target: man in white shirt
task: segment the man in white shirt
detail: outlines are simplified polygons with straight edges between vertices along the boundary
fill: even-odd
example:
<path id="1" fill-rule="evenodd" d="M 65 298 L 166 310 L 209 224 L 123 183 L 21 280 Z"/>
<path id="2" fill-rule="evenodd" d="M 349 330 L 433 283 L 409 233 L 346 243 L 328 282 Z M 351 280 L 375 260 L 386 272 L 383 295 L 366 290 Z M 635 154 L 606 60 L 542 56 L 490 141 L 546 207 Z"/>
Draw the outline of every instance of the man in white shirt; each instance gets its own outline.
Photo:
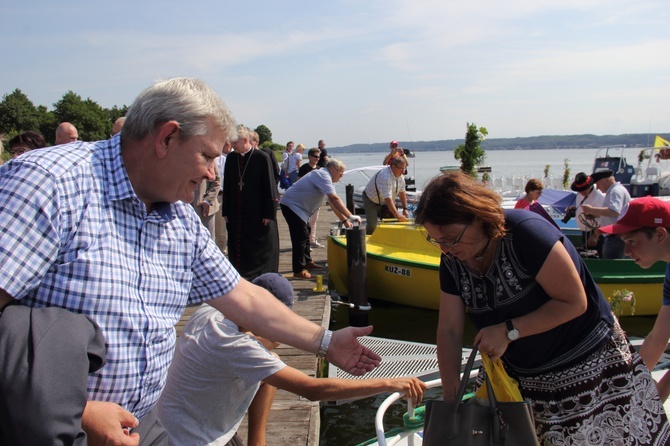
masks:
<path id="1" fill-rule="evenodd" d="M 392 159 L 391 164 L 378 172 L 372 177 L 366 186 L 362 196 L 363 204 L 366 216 L 366 234 L 371 235 L 376 228 L 377 224 L 379 218 L 386 218 L 381 214 L 383 206 L 387 206 L 389 213 L 389 217 L 394 217 L 403 222 L 408 220 L 407 199 L 405 189 L 405 183 L 403 175 L 407 165 L 404 157 L 397 157 Z M 403 209 L 402 213 L 396 208 L 395 201 L 399 196 Z"/>
<path id="2" fill-rule="evenodd" d="M 602 207 L 605 195 L 595 187 L 595 183 L 592 177 L 587 175 L 583 172 L 579 172 L 575 177 L 575 179 L 571 185 L 571 189 L 579 194 L 576 202 L 576 206 L 571 206 L 567 209 L 573 208 L 575 213 L 574 217 L 578 226 L 583 234 L 583 246 L 586 250 L 590 246 L 594 247 L 597 243 L 598 234 L 596 230 L 600 225 L 598 217 L 584 212 L 583 205 L 589 205 L 597 207 Z"/>
<path id="3" fill-rule="evenodd" d="M 605 196 L 602 206 L 598 207 L 590 205 L 582 205 L 583 211 L 590 214 L 600 217 L 599 222 L 601 226 L 613 225 L 617 221 L 622 209 L 631 199 L 630 195 L 624 186 L 620 183 L 616 181 L 612 170 L 601 170 L 593 173 L 591 176 L 597 187 Z M 601 258 L 606 259 L 620 259 L 624 258 L 624 251 L 625 245 L 621 238 L 609 234 L 605 234 L 602 241 Z"/>

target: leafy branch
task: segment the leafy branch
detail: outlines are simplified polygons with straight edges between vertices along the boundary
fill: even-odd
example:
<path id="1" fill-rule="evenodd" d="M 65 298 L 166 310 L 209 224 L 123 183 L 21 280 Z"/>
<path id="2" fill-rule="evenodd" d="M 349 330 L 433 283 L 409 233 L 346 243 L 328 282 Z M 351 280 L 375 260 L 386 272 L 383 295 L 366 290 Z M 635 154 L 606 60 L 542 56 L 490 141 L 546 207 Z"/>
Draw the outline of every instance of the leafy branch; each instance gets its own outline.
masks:
<path id="1" fill-rule="evenodd" d="M 636 301 L 635 298 L 634 293 L 626 289 L 622 289 L 614 292 L 607 300 L 611 307 L 612 311 L 617 317 L 622 315 L 626 303 L 629 303 L 630 307 L 630 316 L 634 315 Z"/>
<path id="2" fill-rule="evenodd" d="M 570 174 L 569 159 L 565 158 L 564 161 L 564 172 L 562 180 L 563 188 L 563 189 L 567 189 L 569 184 L 570 184 Z"/>

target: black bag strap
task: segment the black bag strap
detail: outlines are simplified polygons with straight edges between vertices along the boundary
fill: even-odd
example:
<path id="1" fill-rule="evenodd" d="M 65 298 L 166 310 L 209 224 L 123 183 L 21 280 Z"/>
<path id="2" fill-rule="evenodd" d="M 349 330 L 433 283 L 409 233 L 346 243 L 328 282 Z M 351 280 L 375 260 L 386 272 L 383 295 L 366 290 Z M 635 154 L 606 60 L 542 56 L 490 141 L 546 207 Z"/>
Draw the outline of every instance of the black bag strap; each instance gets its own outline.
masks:
<path id="1" fill-rule="evenodd" d="M 506 426 L 502 418 L 502 414 L 497 406 L 497 401 L 490 381 L 490 377 L 487 376 L 485 381 L 487 386 L 487 394 L 489 402 L 492 426 L 492 445 L 504 445 L 505 441 Z M 455 412 L 458 412 L 463 405 L 463 399 L 465 392 L 478 350 L 478 344 L 473 347 L 465 367 L 459 388 L 456 401 L 458 403 L 453 406 Z M 458 426 L 451 426 L 451 432 L 458 431 Z M 453 421 L 457 422 L 458 417 L 452 417 Z"/>
<path id="2" fill-rule="evenodd" d="M 456 401 L 462 401 L 465 394 L 465 391 L 474 363 L 478 350 L 478 346 L 474 346 L 471 352 L 465 367 L 463 373 L 461 381 L 457 395 Z"/>
<path id="3" fill-rule="evenodd" d="M 377 178 L 381 170 L 377 172 L 374 177 L 374 183 L 376 191 L 376 195 L 379 202 L 380 199 L 380 196 L 377 184 Z M 383 203 L 377 203 L 379 206 L 383 205 Z"/>

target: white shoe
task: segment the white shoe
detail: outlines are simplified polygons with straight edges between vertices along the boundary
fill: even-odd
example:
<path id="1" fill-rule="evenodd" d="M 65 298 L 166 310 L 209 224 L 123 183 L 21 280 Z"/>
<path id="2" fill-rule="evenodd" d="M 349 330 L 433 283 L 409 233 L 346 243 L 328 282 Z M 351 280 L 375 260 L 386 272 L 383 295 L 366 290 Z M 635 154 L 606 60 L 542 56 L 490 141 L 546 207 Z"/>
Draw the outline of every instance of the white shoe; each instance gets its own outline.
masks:
<path id="1" fill-rule="evenodd" d="M 310 244 L 311 249 L 312 248 L 323 248 L 324 246 L 325 245 L 321 244 L 317 241 L 316 241 Z"/>

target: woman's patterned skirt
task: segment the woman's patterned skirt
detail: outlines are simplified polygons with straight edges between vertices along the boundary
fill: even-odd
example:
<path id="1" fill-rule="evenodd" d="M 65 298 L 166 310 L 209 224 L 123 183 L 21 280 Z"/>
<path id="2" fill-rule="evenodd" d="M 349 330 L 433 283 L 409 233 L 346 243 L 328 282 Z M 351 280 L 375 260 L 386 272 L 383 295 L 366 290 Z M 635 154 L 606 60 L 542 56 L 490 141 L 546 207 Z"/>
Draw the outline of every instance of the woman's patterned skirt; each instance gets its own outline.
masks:
<path id="1" fill-rule="evenodd" d="M 533 405 L 536 428 L 541 444 L 546 446 L 657 445 L 670 445 L 670 426 L 651 374 L 616 321 L 611 339 L 600 349 L 581 362 L 566 369 L 530 377 L 516 375 L 523 397 Z"/>

